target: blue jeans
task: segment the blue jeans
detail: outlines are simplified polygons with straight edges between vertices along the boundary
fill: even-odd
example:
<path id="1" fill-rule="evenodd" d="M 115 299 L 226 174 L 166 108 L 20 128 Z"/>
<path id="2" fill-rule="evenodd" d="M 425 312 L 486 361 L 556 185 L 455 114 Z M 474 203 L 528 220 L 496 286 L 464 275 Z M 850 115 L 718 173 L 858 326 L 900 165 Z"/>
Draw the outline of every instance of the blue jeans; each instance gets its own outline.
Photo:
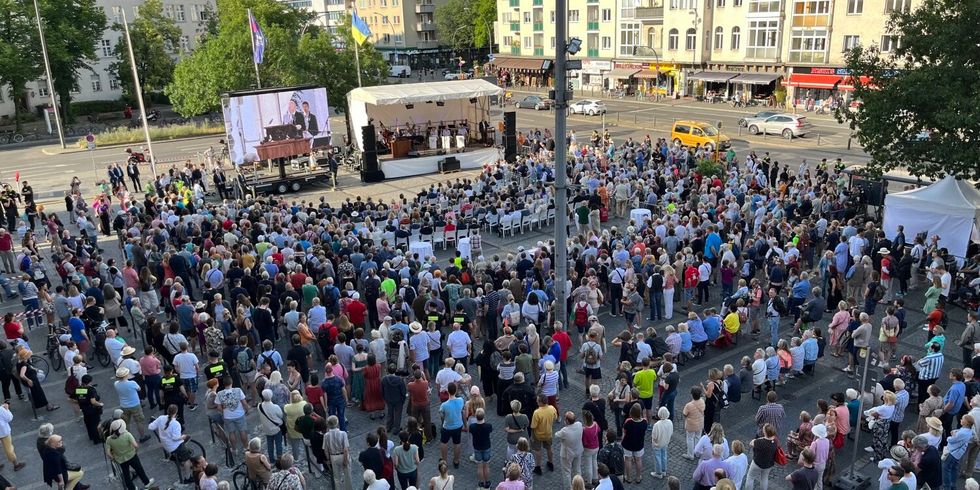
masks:
<path id="1" fill-rule="evenodd" d="M 955 490 L 959 472 L 960 460 L 955 458 L 951 455 L 948 455 L 942 462 L 942 470 L 943 488 L 946 490 Z"/>
<path id="2" fill-rule="evenodd" d="M 162 407 L 163 405 L 161 401 L 160 392 L 161 382 L 162 376 L 158 374 L 156 375 L 145 375 L 144 380 L 147 392 L 147 399 L 150 405 L 150 408 L 154 408 L 159 406 Z"/>
<path id="3" fill-rule="evenodd" d="M 663 317 L 663 304 L 664 300 L 662 292 L 655 293 L 650 293 L 650 314 L 649 321 L 660 321 Z"/>
<path id="4" fill-rule="evenodd" d="M 660 404 L 659 406 L 667 408 L 669 412 L 669 416 L 670 420 L 674 421 L 674 410 L 676 394 L 676 389 L 670 392 L 665 392 L 661 397 Z"/>
<path id="5" fill-rule="evenodd" d="M 778 331 L 780 318 L 778 317 L 769 317 L 768 319 L 770 328 L 771 338 L 770 343 L 774 348 L 778 345 L 779 335 Z"/>
<path id="6" fill-rule="evenodd" d="M 662 448 L 653 448 L 654 466 L 654 471 L 660 473 L 666 473 L 667 465 L 667 446 Z"/>
<path id="7" fill-rule="evenodd" d="M 347 423 L 345 413 L 346 404 L 342 396 L 340 403 L 332 402 L 328 404 L 328 415 L 334 415 L 338 417 L 340 430 L 346 431 Z"/>
<path id="8" fill-rule="evenodd" d="M 283 435 L 280 433 L 272 436 L 266 435 L 267 451 L 270 461 L 278 461 L 278 459 L 283 453 Z"/>

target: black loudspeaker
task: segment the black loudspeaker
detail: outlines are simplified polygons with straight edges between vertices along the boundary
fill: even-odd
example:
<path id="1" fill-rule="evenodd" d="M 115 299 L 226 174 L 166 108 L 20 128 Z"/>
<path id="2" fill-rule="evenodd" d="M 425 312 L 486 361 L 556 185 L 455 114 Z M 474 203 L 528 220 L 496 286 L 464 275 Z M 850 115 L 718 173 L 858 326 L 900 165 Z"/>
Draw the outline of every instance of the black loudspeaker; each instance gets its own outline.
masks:
<path id="1" fill-rule="evenodd" d="M 832 482 L 832 488 L 840 490 L 865 490 L 871 487 L 871 480 L 868 476 L 858 473 L 842 473 L 834 478 Z"/>
<path id="2" fill-rule="evenodd" d="M 376 144 L 376 132 L 373 125 L 369 124 L 361 128 L 362 132 L 362 155 L 361 178 L 362 182 L 366 183 L 383 181 L 385 178 L 383 173 L 379 168 Z"/>
<path id="3" fill-rule="evenodd" d="M 853 186 L 859 188 L 861 192 L 861 203 L 874 206 L 880 206 L 884 205 L 885 189 L 883 181 L 879 181 L 864 179 L 859 179 L 855 178 L 853 181 Z"/>
<path id="4" fill-rule="evenodd" d="M 508 112 L 504 112 L 504 131 L 503 135 L 504 151 L 505 160 L 510 163 L 516 162 L 517 152 L 516 123 L 516 112 L 512 111 Z"/>
<path id="5" fill-rule="evenodd" d="M 438 163 L 439 172 L 443 173 L 460 171 L 461 168 L 460 163 L 455 157 L 446 157 L 446 158 L 439 160 Z"/>

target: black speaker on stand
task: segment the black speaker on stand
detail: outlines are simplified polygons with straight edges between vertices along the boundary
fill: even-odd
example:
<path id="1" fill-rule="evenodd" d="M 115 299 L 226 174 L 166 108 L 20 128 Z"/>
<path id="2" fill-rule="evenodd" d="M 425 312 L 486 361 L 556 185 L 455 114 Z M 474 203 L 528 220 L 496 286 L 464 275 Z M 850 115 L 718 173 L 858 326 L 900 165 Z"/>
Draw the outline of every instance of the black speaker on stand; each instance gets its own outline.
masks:
<path id="1" fill-rule="evenodd" d="M 504 112 L 504 131 L 503 135 L 504 151 L 505 160 L 509 163 L 515 163 L 518 151 L 517 147 L 516 128 L 516 112 L 512 111 Z"/>
<path id="2" fill-rule="evenodd" d="M 368 125 L 361 127 L 362 135 L 362 154 L 361 179 L 363 183 L 382 182 L 385 178 L 384 173 L 380 170 L 377 153 L 376 131 L 373 123 Z"/>

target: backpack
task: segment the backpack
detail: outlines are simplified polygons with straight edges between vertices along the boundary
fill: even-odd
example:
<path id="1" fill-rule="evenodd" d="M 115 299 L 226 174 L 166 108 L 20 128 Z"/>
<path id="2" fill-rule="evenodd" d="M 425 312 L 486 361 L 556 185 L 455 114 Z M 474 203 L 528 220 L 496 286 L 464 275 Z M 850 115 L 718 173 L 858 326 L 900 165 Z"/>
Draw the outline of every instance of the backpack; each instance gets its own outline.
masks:
<path id="1" fill-rule="evenodd" d="M 882 300 L 885 295 L 885 289 L 881 284 L 877 284 L 872 294 L 873 299 L 877 302 Z"/>
<path id="2" fill-rule="evenodd" d="M 325 288 L 324 295 L 324 305 L 328 310 L 332 311 L 337 305 L 337 299 L 339 295 L 336 286 L 332 286 Z"/>
<path id="3" fill-rule="evenodd" d="M 248 347 L 238 348 L 236 355 L 236 361 L 238 365 L 238 369 L 240 373 L 247 373 L 253 371 L 255 368 L 255 361 L 251 351 Z"/>
<path id="4" fill-rule="evenodd" d="M 574 320 L 575 325 L 580 328 L 585 328 L 588 324 L 588 303 L 584 302 L 580 302 L 576 304 Z"/>
<path id="5" fill-rule="evenodd" d="M 852 279 L 855 274 L 857 266 L 857 264 L 852 264 L 848 269 L 845 275 L 845 279 L 848 280 Z"/>
<path id="6" fill-rule="evenodd" d="M 68 277 L 68 272 L 66 267 L 65 266 L 66 261 L 60 261 L 56 266 L 56 270 L 59 276 L 63 279 Z"/>
<path id="7" fill-rule="evenodd" d="M 65 383 L 64 388 L 66 394 L 70 396 L 75 394 L 75 390 L 79 387 L 80 384 L 77 377 L 73 373 L 73 367 L 70 367 L 68 371 L 68 376 Z"/>
<path id="8" fill-rule="evenodd" d="M 774 308 L 781 316 L 785 316 L 789 314 L 789 311 L 785 303 L 781 298 L 777 296 L 777 297 L 773 299 L 773 304 Z"/>
<path id="9" fill-rule="evenodd" d="M 626 358 L 623 360 L 625 360 L 635 365 L 639 350 L 637 346 L 634 342 L 623 343 L 623 352 L 622 356 Z"/>
<path id="10" fill-rule="evenodd" d="M 409 305 L 413 304 L 414 300 L 418 296 L 413 286 L 406 286 L 404 289 L 404 293 L 403 298 L 404 302 Z"/>
<path id="11" fill-rule="evenodd" d="M 597 345 L 593 343 L 593 346 L 590 346 L 585 355 L 585 364 L 595 364 L 599 362 L 598 353 L 596 349 Z"/>

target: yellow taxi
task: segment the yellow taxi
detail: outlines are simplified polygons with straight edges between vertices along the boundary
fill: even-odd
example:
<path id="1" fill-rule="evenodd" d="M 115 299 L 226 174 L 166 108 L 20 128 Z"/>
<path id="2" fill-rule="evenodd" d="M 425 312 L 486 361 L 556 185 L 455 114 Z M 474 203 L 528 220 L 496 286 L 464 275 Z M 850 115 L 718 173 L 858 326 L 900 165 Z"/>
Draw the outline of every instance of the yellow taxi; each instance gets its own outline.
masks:
<path id="1" fill-rule="evenodd" d="M 731 146 L 730 138 L 719 131 L 715 126 L 708 123 L 690 120 L 683 120 L 674 122 L 671 133 L 671 140 L 674 145 L 681 145 L 693 147 L 699 144 L 710 152 L 714 150 L 716 145 L 723 150 Z"/>

